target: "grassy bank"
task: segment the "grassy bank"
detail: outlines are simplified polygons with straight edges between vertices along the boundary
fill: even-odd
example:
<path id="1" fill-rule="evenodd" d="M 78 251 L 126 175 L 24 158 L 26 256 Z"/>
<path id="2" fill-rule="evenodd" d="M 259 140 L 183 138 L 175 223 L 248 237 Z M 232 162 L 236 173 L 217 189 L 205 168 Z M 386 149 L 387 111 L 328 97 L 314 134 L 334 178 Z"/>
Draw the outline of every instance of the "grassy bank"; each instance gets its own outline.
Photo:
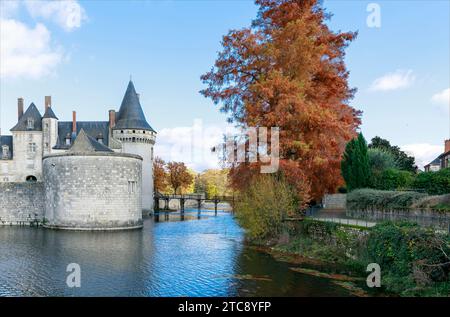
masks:
<path id="1" fill-rule="evenodd" d="M 343 274 L 364 281 L 368 274 L 365 269 L 369 263 L 377 263 L 381 266 L 382 289 L 372 290 L 372 294 L 385 294 L 405 296 L 449 296 L 450 292 L 449 270 L 450 260 L 446 255 L 450 254 L 450 239 L 448 235 L 443 236 L 409 223 L 384 223 L 368 230 L 346 227 L 331 223 L 307 220 L 296 224 L 288 223 L 284 232 L 276 238 L 253 240 L 249 243 L 266 246 L 266 250 L 276 258 L 281 260 L 303 265 L 307 268 L 315 268 L 320 270 L 321 274 L 329 274 L 331 279 L 336 274 Z"/>

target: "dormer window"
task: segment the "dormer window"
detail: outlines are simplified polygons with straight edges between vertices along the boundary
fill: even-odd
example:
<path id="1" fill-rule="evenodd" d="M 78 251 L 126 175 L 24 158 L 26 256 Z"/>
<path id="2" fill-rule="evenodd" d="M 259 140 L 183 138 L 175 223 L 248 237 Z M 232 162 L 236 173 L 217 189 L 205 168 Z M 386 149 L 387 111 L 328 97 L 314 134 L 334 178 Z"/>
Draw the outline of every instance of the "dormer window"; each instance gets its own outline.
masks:
<path id="1" fill-rule="evenodd" d="M 2 148 L 2 158 L 4 159 L 8 159 L 9 157 L 9 146 L 7 145 L 3 145 Z"/>
<path id="2" fill-rule="evenodd" d="M 34 129 L 34 119 L 32 118 L 28 118 L 27 121 L 27 129 L 30 130 Z"/>
<path id="3" fill-rule="evenodd" d="M 102 144 L 104 143 L 103 140 L 104 142 L 103 137 L 103 136 L 101 133 L 97 136 L 96 140 L 98 140 L 96 141 Z"/>
<path id="4" fill-rule="evenodd" d="M 70 134 L 67 134 L 65 139 L 65 143 L 66 145 L 70 145 L 71 143 L 71 138 Z"/>

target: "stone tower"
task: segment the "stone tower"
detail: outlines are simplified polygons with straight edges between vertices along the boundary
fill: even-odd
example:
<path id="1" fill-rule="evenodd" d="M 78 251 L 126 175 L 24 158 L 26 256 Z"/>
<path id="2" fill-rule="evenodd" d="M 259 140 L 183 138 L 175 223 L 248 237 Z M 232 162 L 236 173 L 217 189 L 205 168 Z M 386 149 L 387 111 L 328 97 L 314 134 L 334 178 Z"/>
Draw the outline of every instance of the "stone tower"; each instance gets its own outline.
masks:
<path id="1" fill-rule="evenodd" d="M 43 143 L 42 145 L 43 149 L 43 154 L 46 155 L 51 154 L 53 146 L 56 146 L 58 139 L 58 119 L 54 113 L 51 107 L 51 96 L 45 96 L 45 111 L 44 115 L 42 119 Z"/>
<path id="2" fill-rule="evenodd" d="M 43 142 L 42 133 L 42 117 L 34 103 L 31 103 L 27 110 L 23 114 L 23 100 L 19 100 L 18 107 L 18 123 L 10 130 L 13 138 L 14 160 L 13 170 L 15 175 L 11 180 L 16 182 L 35 181 L 42 181 L 42 146 Z"/>
<path id="3" fill-rule="evenodd" d="M 142 167 L 142 207 L 144 211 L 153 211 L 153 147 L 155 143 L 156 133 L 148 123 L 143 112 L 138 95 L 136 92 L 132 81 L 130 81 L 121 104 L 120 109 L 115 119 L 115 125 L 112 129 L 113 138 L 122 143 L 122 152 L 141 156 L 143 158 Z"/>

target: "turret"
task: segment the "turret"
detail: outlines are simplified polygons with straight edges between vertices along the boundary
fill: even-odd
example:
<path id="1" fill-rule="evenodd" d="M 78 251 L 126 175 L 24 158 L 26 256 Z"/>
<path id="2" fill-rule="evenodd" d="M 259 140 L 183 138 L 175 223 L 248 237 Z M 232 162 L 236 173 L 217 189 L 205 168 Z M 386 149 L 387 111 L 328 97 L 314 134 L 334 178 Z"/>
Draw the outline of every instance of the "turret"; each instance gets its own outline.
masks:
<path id="1" fill-rule="evenodd" d="M 142 198 L 142 205 L 144 210 L 149 211 L 153 210 L 153 147 L 155 142 L 156 134 L 155 130 L 150 126 L 146 119 L 140 103 L 139 97 L 135 90 L 133 82 L 130 81 L 121 104 L 120 110 L 115 117 L 113 131 L 113 138 L 122 142 L 122 153 L 135 154 L 143 157 Z M 112 119 L 112 113 L 110 113 L 110 122 Z"/>
<path id="2" fill-rule="evenodd" d="M 58 138 L 58 119 L 52 109 L 51 100 L 51 96 L 45 96 L 45 112 L 42 120 L 43 140 L 43 152 L 45 156 L 51 153 L 54 146 L 56 146 Z"/>

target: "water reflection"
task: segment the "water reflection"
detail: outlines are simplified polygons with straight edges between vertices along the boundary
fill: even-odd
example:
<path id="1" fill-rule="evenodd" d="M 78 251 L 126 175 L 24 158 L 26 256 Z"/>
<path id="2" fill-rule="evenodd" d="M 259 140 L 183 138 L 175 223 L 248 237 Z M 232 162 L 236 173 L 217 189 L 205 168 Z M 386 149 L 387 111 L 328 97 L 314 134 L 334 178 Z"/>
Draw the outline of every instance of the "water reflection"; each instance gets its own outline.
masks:
<path id="1" fill-rule="evenodd" d="M 238 295 L 261 296 L 310 296 L 347 295 L 346 291 L 334 285 L 327 280 L 305 275 L 291 271 L 288 264 L 275 261 L 269 256 L 247 248 L 242 243 L 243 233 L 229 213 L 219 212 L 216 217 L 213 211 L 187 210 L 184 215 L 184 221 L 180 221 L 183 215 L 174 212 L 167 216 L 161 213 L 158 219 L 145 219 L 143 230 L 116 232 L 82 232 L 56 231 L 23 227 L 0 227 L 0 295 L 7 296 L 229 296 Z M 70 289 L 66 285 L 66 268 L 69 263 L 78 263 L 81 267 L 81 288 Z"/>

